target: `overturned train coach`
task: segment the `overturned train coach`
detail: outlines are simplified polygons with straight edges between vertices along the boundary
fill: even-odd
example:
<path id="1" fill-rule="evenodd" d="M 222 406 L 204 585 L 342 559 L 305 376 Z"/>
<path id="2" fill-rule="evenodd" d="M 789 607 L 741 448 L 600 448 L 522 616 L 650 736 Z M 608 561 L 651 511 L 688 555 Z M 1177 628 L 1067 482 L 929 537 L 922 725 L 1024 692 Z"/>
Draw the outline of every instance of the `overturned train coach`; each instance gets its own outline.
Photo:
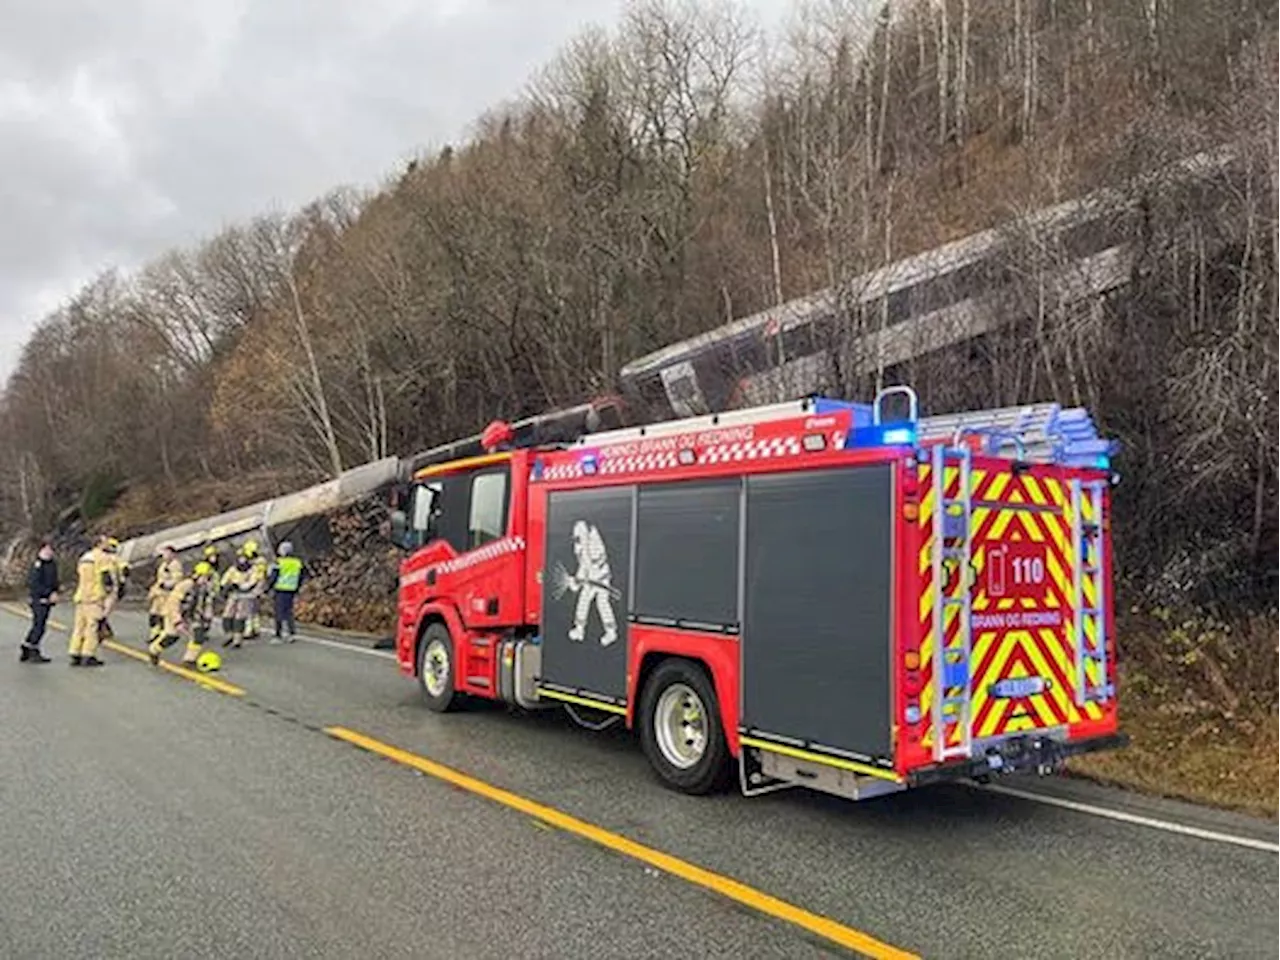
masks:
<path id="1" fill-rule="evenodd" d="M 392 537 L 409 552 L 401 564 L 396 651 L 401 671 L 417 679 L 428 707 L 445 712 L 463 697 L 503 700 L 526 709 L 566 706 L 583 723 L 624 722 L 637 730 L 645 753 L 661 781 L 687 793 L 708 793 L 735 778 L 748 795 L 797 784 L 857 799 L 948 778 L 984 778 L 1021 770 L 1049 772 L 1072 754 L 1119 746 L 1109 512 L 1111 474 L 1107 456 L 1067 457 L 1068 438 L 1028 447 L 1020 423 L 1039 407 L 919 420 L 913 393 L 896 387 L 869 405 L 814 399 L 583 436 L 567 444 L 509 449 L 512 432 L 492 424 L 483 453 L 418 469 L 392 516 Z M 902 402 L 910 409 L 890 421 L 885 410 Z"/>

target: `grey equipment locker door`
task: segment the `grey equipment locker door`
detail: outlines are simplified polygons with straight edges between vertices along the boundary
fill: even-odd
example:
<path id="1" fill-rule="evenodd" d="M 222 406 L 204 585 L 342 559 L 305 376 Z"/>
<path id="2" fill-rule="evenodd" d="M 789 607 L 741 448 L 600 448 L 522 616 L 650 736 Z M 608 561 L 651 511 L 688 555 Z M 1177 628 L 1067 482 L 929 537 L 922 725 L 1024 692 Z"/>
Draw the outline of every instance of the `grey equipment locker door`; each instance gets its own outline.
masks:
<path id="1" fill-rule="evenodd" d="M 551 492 L 548 498 L 542 620 L 542 681 L 575 692 L 595 694 L 618 703 L 625 702 L 627 642 L 632 529 L 633 487 Z"/>
<path id="2" fill-rule="evenodd" d="M 891 757 L 892 501 L 892 463 L 757 476 L 747 479 L 745 613 L 742 637 L 742 725 L 761 735 L 773 735 L 870 758 Z"/>

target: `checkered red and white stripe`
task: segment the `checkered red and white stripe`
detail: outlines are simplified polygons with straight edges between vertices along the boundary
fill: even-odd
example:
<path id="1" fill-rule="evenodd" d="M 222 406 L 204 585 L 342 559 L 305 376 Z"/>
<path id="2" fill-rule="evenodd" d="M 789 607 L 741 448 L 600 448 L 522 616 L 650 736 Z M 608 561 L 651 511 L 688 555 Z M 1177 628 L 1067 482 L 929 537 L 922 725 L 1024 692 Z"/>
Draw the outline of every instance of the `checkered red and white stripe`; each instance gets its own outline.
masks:
<path id="1" fill-rule="evenodd" d="M 706 448 L 698 458 L 698 463 L 707 464 L 772 458 L 799 455 L 801 451 L 801 441 L 796 435 L 714 445 Z"/>
<path id="2" fill-rule="evenodd" d="M 420 569 L 400 578 L 400 587 L 406 587 L 425 580 L 429 571 L 433 569 L 439 574 L 446 574 L 460 571 L 482 562 L 522 550 L 526 545 L 522 537 L 512 536 L 493 541 L 477 549 L 438 564 Z"/>
<path id="3" fill-rule="evenodd" d="M 660 452 L 608 458 L 599 458 L 596 475 L 618 475 L 644 471 L 675 468 L 680 465 L 675 451 Z M 543 481 L 553 481 L 579 478 L 588 475 L 579 459 L 571 462 L 547 465 L 540 474 Z"/>
<path id="4" fill-rule="evenodd" d="M 545 466 L 541 473 L 541 479 L 545 481 L 552 481 L 581 478 L 584 474 L 580 462 L 576 461 L 554 464 Z"/>
<path id="5" fill-rule="evenodd" d="M 698 455 L 696 463 L 701 465 L 794 456 L 803 452 L 799 436 L 783 436 L 713 445 L 706 448 Z M 662 451 L 616 457 L 601 457 L 598 461 L 597 475 L 618 475 L 657 470 L 669 470 L 682 466 L 677 450 Z M 540 479 L 544 481 L 555 481 L 581 478 L 589 474 L 583 469 L 581 460 L 575 460 L 548 465 L 541 470 Z"/>
<path id="6" fill-rule="evenodd" d="M 441 573 L 452 573 L 491 559 L 518 551 L 524 548 L 525 543 L 522 537 L 512 536 L 493 541 L 481 547 L 439 564 L 436 569 Z"/>
<path id="7" fill-rule="evenodd" d="M 600 463 L 600 472 L 604 474 L 612 474 L 627 473 L 650 470 L 667 469 L 679 466 L 676 451 L 664 451 L 655 453 L 650 453 L 604 459 Z"/>

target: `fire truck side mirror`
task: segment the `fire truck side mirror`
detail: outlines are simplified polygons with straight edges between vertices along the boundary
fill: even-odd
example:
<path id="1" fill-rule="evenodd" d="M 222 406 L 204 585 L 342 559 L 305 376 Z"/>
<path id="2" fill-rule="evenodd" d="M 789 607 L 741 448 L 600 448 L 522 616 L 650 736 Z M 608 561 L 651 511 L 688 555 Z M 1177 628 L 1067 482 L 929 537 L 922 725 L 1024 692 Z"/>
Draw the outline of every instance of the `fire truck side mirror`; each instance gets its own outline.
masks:
<path id="1" fill-rule="evenodd" d="M 389 512 L 387 528 L 388 539 L 395 545 L 404 549 L 410 549 L 408 522 L 406 513 L 398 508 Z"/>
<path id="2" fill-rule="evenodd" d="M 403 512 L 406 508 L 411 495 L 411 487 L 405 483 L 396 483 L 389 488 L 388 493 L 388 508 L 393 511 L 398 510 Z"/>

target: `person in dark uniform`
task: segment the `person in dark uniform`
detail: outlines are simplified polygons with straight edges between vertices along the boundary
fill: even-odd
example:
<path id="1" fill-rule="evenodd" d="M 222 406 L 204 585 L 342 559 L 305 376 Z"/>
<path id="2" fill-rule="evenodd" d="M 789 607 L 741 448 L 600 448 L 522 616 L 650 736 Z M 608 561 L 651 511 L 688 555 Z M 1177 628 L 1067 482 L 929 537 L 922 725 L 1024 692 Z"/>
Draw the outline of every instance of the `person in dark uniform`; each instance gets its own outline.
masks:
<path id="1" fill-rule="evenodd" d="M 32 625 L 20 649 L 20 663 L 47 663 L 51 661 L 42 654 L 40 647 L 52 608 L 58 601 L 59 580 L 57 566 L 51 543 L 46 539 L 41 544 L 36 558 L 29 572 L 28 581 L 29 600 L 32 616 Z"/>

